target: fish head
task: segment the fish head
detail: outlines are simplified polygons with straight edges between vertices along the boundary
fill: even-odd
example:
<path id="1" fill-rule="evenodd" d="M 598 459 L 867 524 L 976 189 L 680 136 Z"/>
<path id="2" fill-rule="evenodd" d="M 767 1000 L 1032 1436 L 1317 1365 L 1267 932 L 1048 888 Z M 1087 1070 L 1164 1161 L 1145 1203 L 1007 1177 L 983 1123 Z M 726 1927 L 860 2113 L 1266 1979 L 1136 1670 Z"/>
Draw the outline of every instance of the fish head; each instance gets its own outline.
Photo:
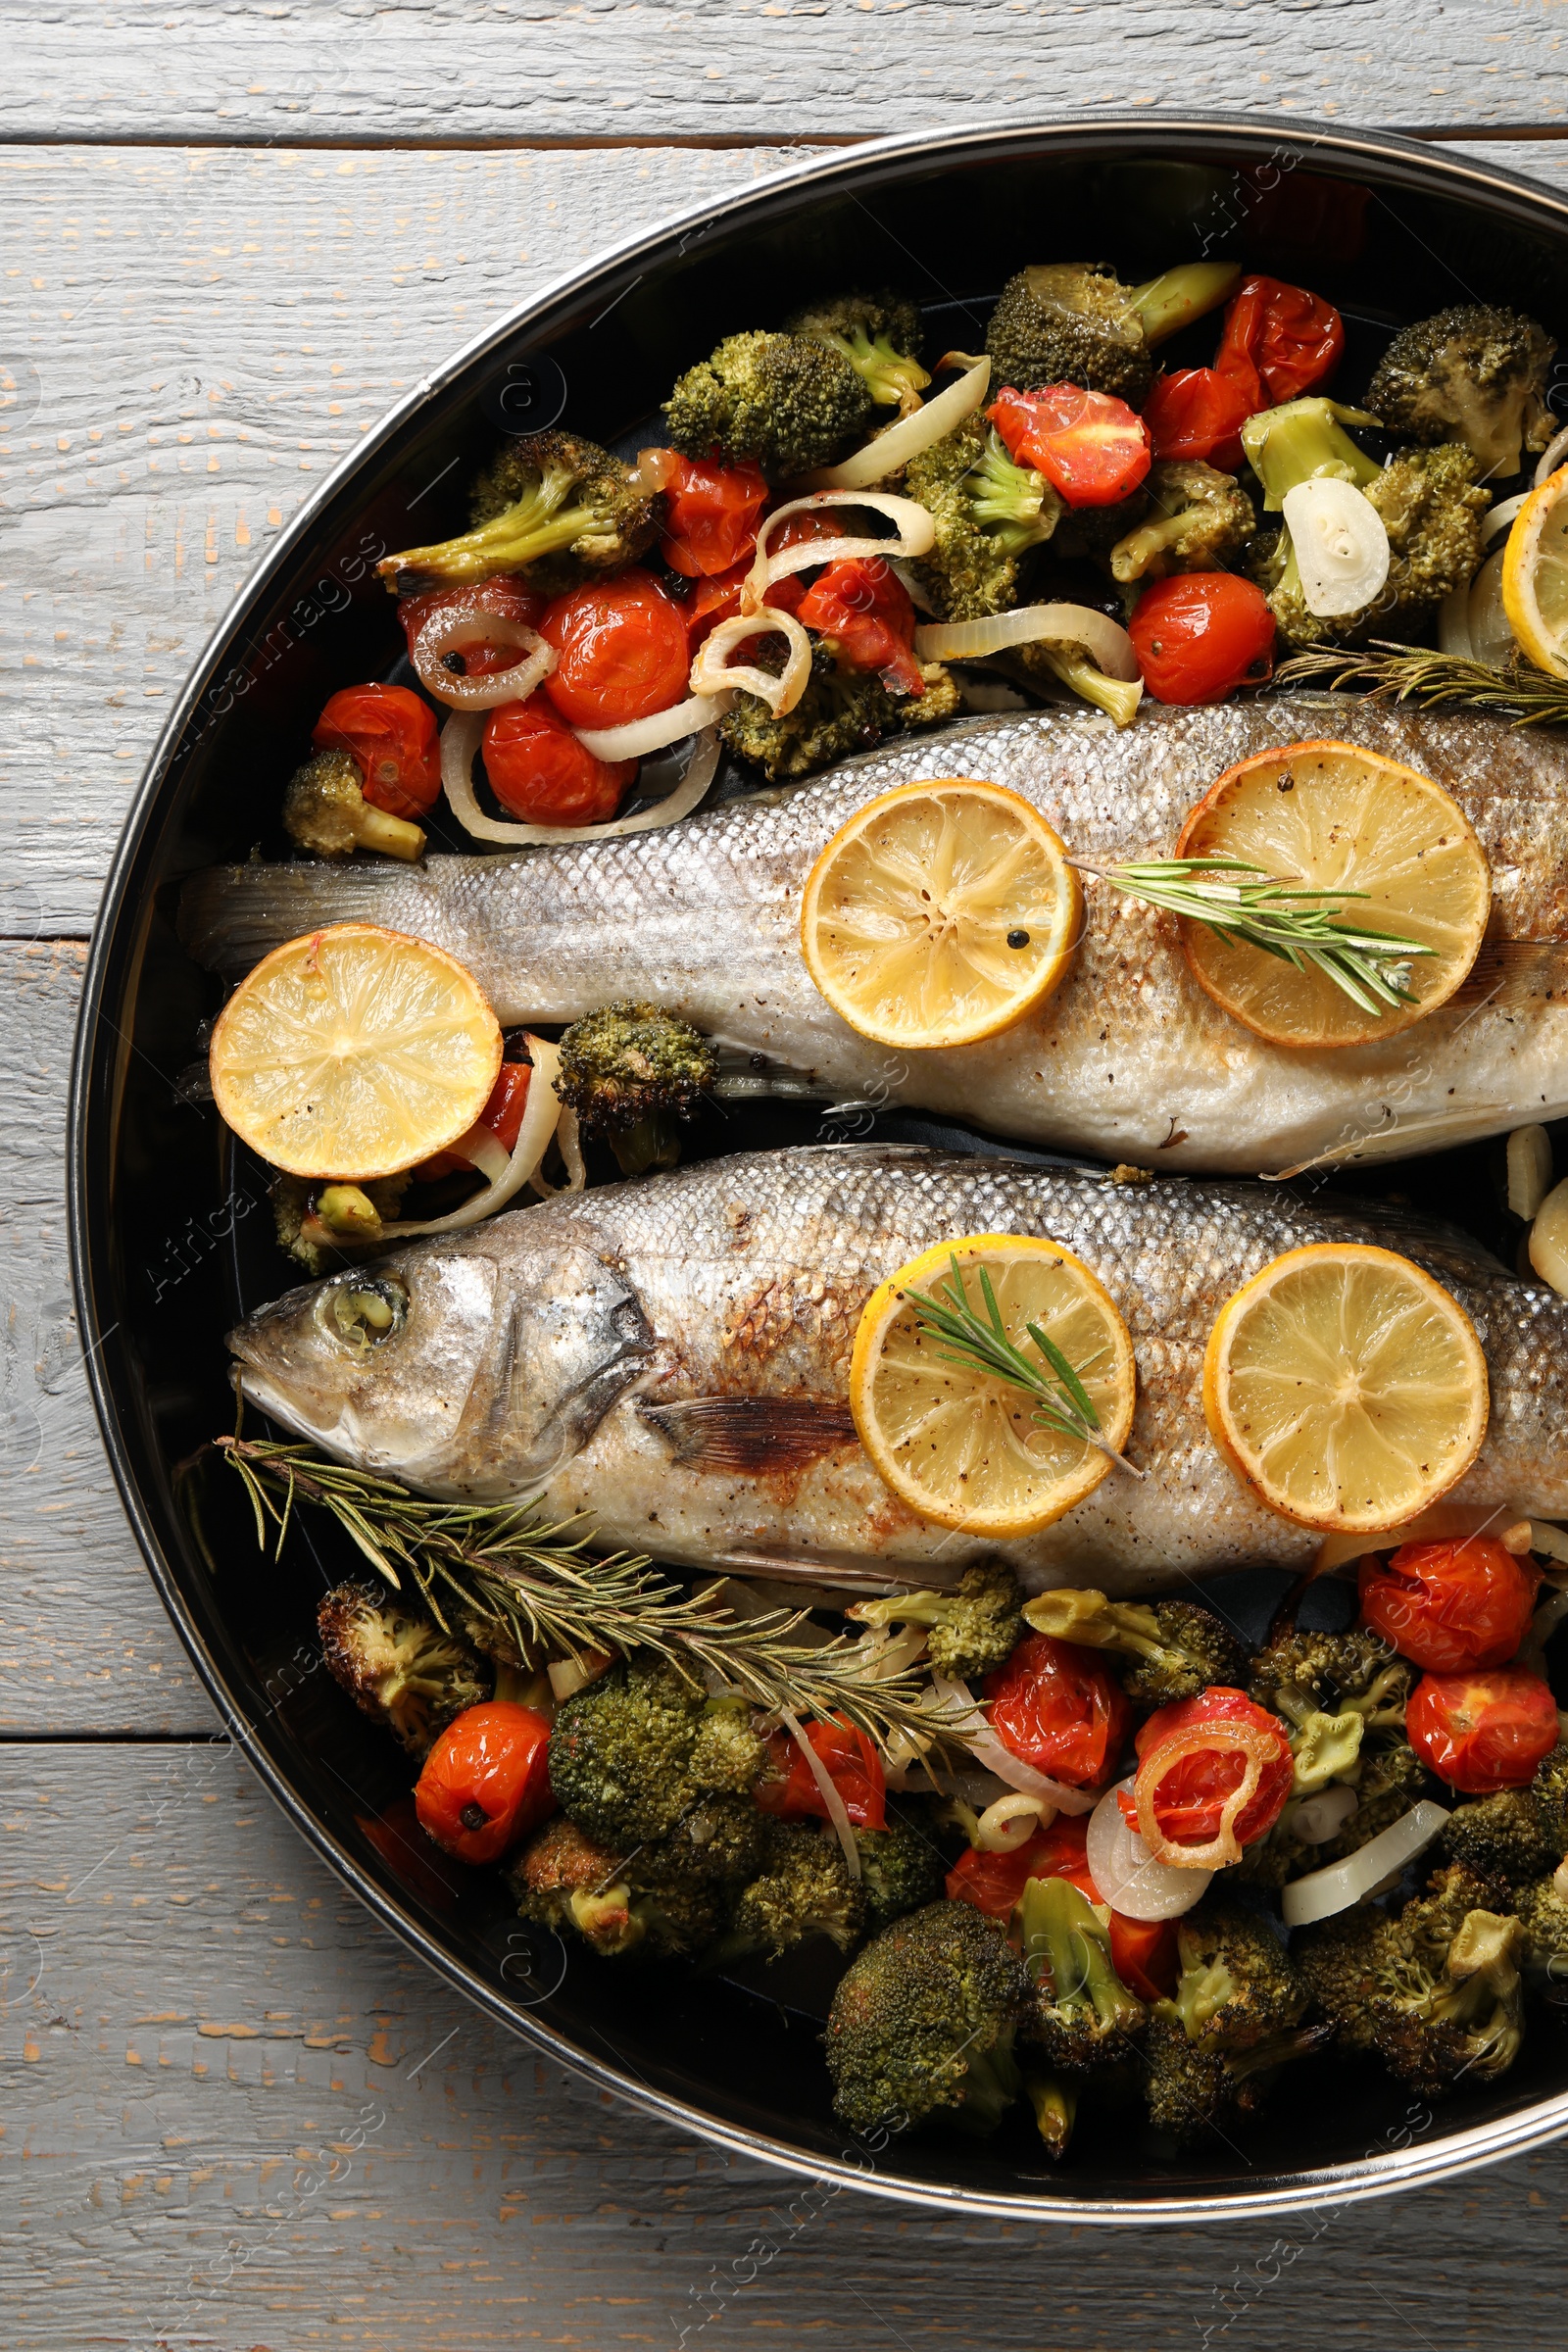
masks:
<path id="1" fill-rule="evenodd" d="M 482 1236 L 433 1240 L 293 1291 L 254 1314 L 227 1336 L 241 1393 L 265 1412 L 343 1459 L 440 1494 L 490 1498 L 539 1487 L 579 1450 L 616 1400 L 641 1378 L 652 1358 L 653 1339 L 635 1293 L 588 1243 L 508 1248 L 499 1227 Z"/>

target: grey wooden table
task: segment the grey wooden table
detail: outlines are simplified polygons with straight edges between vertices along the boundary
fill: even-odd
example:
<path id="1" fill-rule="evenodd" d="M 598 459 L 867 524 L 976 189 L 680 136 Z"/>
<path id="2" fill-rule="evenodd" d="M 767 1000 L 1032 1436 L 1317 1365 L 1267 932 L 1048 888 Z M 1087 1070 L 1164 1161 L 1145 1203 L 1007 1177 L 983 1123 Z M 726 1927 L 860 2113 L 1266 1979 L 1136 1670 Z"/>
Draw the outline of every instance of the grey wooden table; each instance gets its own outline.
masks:
<path id="1" fill-rule="evenodd" d="M 1248 2352 L 1303 2341 L 1559 2346 L 1568 2152 L 1549 2152 L 1440 2189 L 1287 2225 L 1117 2234 L 925 2216 L 842 2192 L 811 2196 L 592 2093 L 476 2017 L 373 1924 L 286 1828 L 228 1743 L 151 1591 L 116 1501 L 86 1400 L 70 1303 L 63 1206 L 63 1114 L 83 946 L 119 825 L 171 696 L 248 568 L 325 470 L 422 370 L 554 273 L 641 222 L 778 168 L 783 149 L 908 127 L 1110 103 L 1241 108 L 1414 129 L 1554 180 L 1567 163 L 1568 13 L 1557 0 L 752 0 L 646 6 L 631 0 L 0 0 L 0 2338 L 17 2352 L 104 2346 L 474 2352 L 487 2345 L 977 2344 L 1148 2352 L 1198 2343 Z"/>

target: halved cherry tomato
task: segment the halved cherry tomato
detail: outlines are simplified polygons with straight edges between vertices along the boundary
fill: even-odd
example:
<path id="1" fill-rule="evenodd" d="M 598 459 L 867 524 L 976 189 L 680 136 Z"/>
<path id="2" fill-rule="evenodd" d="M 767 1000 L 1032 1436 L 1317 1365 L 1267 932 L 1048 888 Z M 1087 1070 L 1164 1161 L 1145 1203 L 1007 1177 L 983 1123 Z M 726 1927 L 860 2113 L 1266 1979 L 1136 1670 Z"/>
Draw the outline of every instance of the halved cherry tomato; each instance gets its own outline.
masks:
<path id="1" fill-rule="evenodd" d="M 747 560 L 726 572 L 702 580 L 685 608 L 689 650 L 693 655 L 714 627 L 740 611 L 740 593 L 752 567 Z M 827 513 L 806 513 L 787 518 L 772 536 L 769 547 L 774 553 L 816 539 L 844 537 L 843 526 Z M 766 591 L 763 602 L 771 608 L 795 614 L 809 590 L 805 572 L 784 575 Z M 730 656 L 731 664 L 744 664 L 755 659 L 756 646 L 744 645 Z"/>
<path id="2" fill-rule="evenodd" d="M 1112 505 L 1128 496 L 1147 475 L 1152 460 L 1150 434 L 1141 416 L 1119 399 L 1063 382 L 1027 393 L 1004 387 L 987 413 L 1015 462 L 1043 473 L 1071 508 Z"/>
<path id="3" fill-rule="evenodd" d="M 1227 308 L 1215 370 L 1235 381 L 1251 404 L 1250 413 L 1298 398 L 1330 373 L 1344 352 L 1345 334 L 1342 317 L 1331 305 L 1307 291 L 1264 274 L 1246 277 Z"/>
<path id="4" fill-rule="evenodd" d="M 1221 701 L 1243 683 L 1263 683 L 1271 675 L 1275 623 L 1264 595 L 1253 583 L 1226 571 L 1189 573 L 1152 582 L 1143 591 L 1127 626 L 1146 688 L 1155 700 L 1172 705 L 1198 705 Z"/>
<path id="5" fill-rule="evenodd" d="M 1436 1674 L 1455 1674 L 1503 1664 L 1517 1653 L 1530 1624 L 1542 1576 L 1528 1556 L 1519 1559 L 1494 1539 L 1479 1536 L 1460 1541 L 1410 1544 L 1400 1546 L 1385 1564 L 1371 1557 L 1362 1563 L 1359 1581 L 1362 1619 L 1414 1664 Z"/>
<path id="6" fill-rule="evenodd" d="M 399 599 L 398 612 L 411 655 L 420 630 L 433 614 L 450 614 L 464 618 L 497 616 L 535 628 L 549 601 L 514 575 L 502 574 L 476 584 L 429 590 Z M 449 657 L 454 676 L 482 677 L 510 668 L 525 658 L 514 645 L 478 643 Z"/>
<path id="7" fill-rule="evenodd" d="M 597 730 L 635 721 L 670 708 L 686 698 L 690 658 L 682 610 L 651 573 L 632 567 L 609 579 L 587 583 L 553 601 L 539 623 L 540 633 L 560 657 L 542 691 L 570 725 Z"/>
<path id="8" fill-rule="evenodd" d="M 852 1824 L 878 1831 L 886 1827 L 885 1777 L 880 1755 L 868 1735 L 836 1719 L 829 1722 L 811 1720 L 802 1725 L 811 1747 L 843 1800 Z M 757 1786 L 756 1800 L 764 1811 L 783 1818 L 830 1818 L 827 1803 L 807 1761 L 791 1733 L 775 1733 L 768 1742 L 770 1774 Z"/>
<path id="9" fill-rule="evenodd" d="M 438 734 L 433 713 L 417 694 L 407 688 L 373 683 L 335 692 L 324 708 L 311 735 L 314 748 L 348 751 L 362 768 L 364 799 L 387 813 L 414 819 L 430 810 L 441 789 Z"/>
<path id="10" fill-rule="evenodd" d="M 1414 1750 L 1436 1775 L 1461 1793 L 1482 1794 L 1528 1784 L 1543 1758 L 1558 1743 L 1560 1729 L 1555 1698 L 1545 1681 L 1519 1668 L 1496 1668 L 1485 1672 L 1446 1675 L 1425 1674 L 1417 1685 L 1406 1709 L 1406 1734 Z"/>
<path id="11" fill-rule="evenodd" d="M 925 684 L 911 649 L 915 626 L 914 607 L 906 589 L 884 560 L 875 557 L 844 560 L 829 564 L 799 603 L 796 615 L 802 625 L 821 633 L 842 668 L 881 672 L 891 691 L 919 696 Z"/>
<path id="12" fill-rule="evenodd" d="M 520 1131 L 531 1075 L 530 1064 L 503 1062 L 493 1091 L 475 1126 L 488 1128 L 509 1154 L 514 1150 Z M 416 1182 L 427 1183 L 461 1171 L 472 1172 L 473 1163 L 459 1152 L 450 1150 L 439 1152 L 417 1165 L 413 1172 Z"/>
<path id="13" fill-rule="evenodd" d="M 1133 1705 L 1098 1651 L 1044 1635 L 1030 1634 L 1017 1644 L 1004 1665 L 987 1676 L 983 1688 L 991 1729 L 1010 1751 L 1042 1773 L 1075 1788 L 1090 1788 L 1108 1779 L 1121 1754 L 1133 1717 Z"/>
<path id="14" fill-rule="evenodd" d="M 557 1809 L 548 1774 L 549 1723 L 543 1715 L 511 1701 L 489 1701 L 463 1711 L 439 1737 L 425 1760 L 414 1795 L 419 1823 L 438 1845 L 462 1860 L 475 1865 L 492 1862 Z"/>
<path id="15" fill-rule="evenodd" d="M 1157 376 L 1143 410 L 1155 460 L 1200 460 L 1224 470 L 1237 471 L 1245 458 L 1239 431 L 1254 410 L 1243 385 L 1210 368 L 1195 368 Z"/>
<path id="16" fill-rule="evenodd" d="M 1157 1709 L 1139 1729 L 1134 1744 L 1141 1763 L 1175 1734 L 1202 1724 L 1244 1723 L 1267 1735 L 1277 1749 L 1272 1761 L 1264 1767 L 1256 1789 L 1233 1825 L 1234 1836 L 1244 1846 L 1264 1835 L 1278 1819 L 1295 1781 L 1293 1752 L 1283 1722 L 1238 1690 L 1217 1685 L 1191 1698 Z M 1211 1750 L 1196 1750 L 1176 1759 L 1161 1779 L 1154 1793 L 1154 1818 L 1162 1834 L 1174 1844 L 1204 1845 L 1218 1837 L 1223 1803 L 1237 1788 L 1248 1771 L 1248 1759 L 1233 1747 L 1217 1745 Z M 1130 1789 L 1117 1798 L 1125 1819 L 1136 1829 L 1138 1817 Z"/>
<path id="17" fill-rule="evenodd" d="M 526 822 L 574 826 L 611 820 L 638 768 L 636 760 L 609 763 L 599 760 L 581 743 L 542 694 L 536 693 L 521 703 L 504 705 L 489 714 L 482 741 L 485 771 L 497 799 L 510 813 Z"/>
<path id="18" fill-rule="evenodd" d="M 945 1878 L 948 1899 L 964 1901 L 991 1917 L 1009 1918 L 1029 1878 L 1068 1877 L 1091 1901 L 1104 1907 L 1086 1858 L 1087 1817 L 1062 1816 L 1010 1853 L 992 1853 L 970 1848 Z M 1152 2001 L 1172 1993 L 1179 1974 L 1175 1923 L 1136 1921 L 1110 1910 L 1109 1923 L 1112 1962 L 1123 1983 L 1141 1998 Z"/>
<path id="19" fill-rule="evenodd" d="M 672 569 L 688 577 L 708 577 L 723 573 L 749 555 L 755 545 L 756 528 L 769 497 L 768 483 L 754 460 L 727 466 L 709 460 L 690 460 L 670 452 L 671 472 L 664 489 L 666 526 L 660 553 Z"/>

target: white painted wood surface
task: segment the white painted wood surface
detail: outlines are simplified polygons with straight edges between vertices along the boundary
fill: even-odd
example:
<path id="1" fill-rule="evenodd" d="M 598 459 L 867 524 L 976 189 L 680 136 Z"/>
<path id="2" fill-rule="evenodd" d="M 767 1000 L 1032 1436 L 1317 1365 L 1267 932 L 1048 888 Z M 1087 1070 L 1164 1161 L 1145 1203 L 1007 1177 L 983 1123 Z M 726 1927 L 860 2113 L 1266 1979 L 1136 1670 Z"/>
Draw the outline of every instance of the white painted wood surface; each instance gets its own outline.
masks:
<path id="1" fill-rule="evenodd" d="M 1115 6 L 826 0 L 826 5 L 275 5 L 8 4 L 0 99 L 0 2336 L 19 2352 L 107 2344 L 477 2352 L 490 2344 L 945 2343 L 1161 2352 L 1196 2339 L 1245 2352 L 1320 2342 L 1558 2345 L 1563 2329 L 1554 2260 L 1568 2207 L 1568 2157 L 1551 2153 L 1417 2197 L 1284 2226 L 1114 2235 L 937 2219 L 853 2197 L 801 2192 L 584 2090 L 472 2015 L 379 1930 L 293 1836 L 229 1749 L 140 1566 L 101 1457 L 76 1356 L 64 1246 L 62 1139 L 71 1034 L 85 937 L 120 821 L 170 699 L 249 565 L 321 474 L 412 379 L 495 314 L 617 233 L 774 167 L 789 144 L 1113 101 L 1249 108 L 1482 134 L 1473 151 L 1562 183 L 1566 17 L 1550 0 L 1465 0 L 1418 17 L 1393 0 L 1119 0 Z"/>

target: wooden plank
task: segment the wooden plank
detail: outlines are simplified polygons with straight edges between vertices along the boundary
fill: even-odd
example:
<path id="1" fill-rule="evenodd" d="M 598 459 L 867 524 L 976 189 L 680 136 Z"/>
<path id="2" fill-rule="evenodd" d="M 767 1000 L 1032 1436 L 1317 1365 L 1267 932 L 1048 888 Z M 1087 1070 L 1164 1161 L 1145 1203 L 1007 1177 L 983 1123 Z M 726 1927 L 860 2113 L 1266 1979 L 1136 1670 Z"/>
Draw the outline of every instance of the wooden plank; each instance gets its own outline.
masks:
<path id="1" fill-rule="evenodd" d="M 227 1747 L 112 1749 L 20 1746 L 0 1751 L 0 2070 L 8 2126 L 0 2156 L 9 2341 L 23 2352 L 75 2352 L 86 2343 L 465 2352 L 527 2343 L 729 2347 L 757 2340 L 913 2346 L 952 2342 L 1070 2352 L 1174 2352 L 1198 2339 L 1230 2352 L 1295 2352 L 1302 2342 L 1485 2344 L 1504 2314 L 1509 2341 L 1533 2352 L 1560 2342 L 1559 2230 L 1568 2214 L 1568 2151 L 1553 2151 L 1400 2201 L 1175 2233 L 1041 2230 L 915 2212 L 740 2163 L 596 2094 L 469 2010 L 380 1930 L 294 1837 Z"/>
<path id="2" fill-rule="evenodd" d="M 1102 105 L 1244 109 L 1422 125 L 1563 121 L 1564 60 L 1556 12 L 1455 0 L 1441 10 L 1412 11 L 1399 0 L 1311 0 L 1286 9 L 1262 0 L 1113 0 L 1091 9 L 1054 0 L 683 0 L 681 4 L 466 8 L 456 0 L 430 0 L 347 18 L 327 0 L 307 0 L 286 10 L 215 10 L 193 0 L 155 9 L 61 0 L 45 13 L 6 0 L 13 67 L 0 102 L 7 136 L 415 141 L 852 136 Z"/>

